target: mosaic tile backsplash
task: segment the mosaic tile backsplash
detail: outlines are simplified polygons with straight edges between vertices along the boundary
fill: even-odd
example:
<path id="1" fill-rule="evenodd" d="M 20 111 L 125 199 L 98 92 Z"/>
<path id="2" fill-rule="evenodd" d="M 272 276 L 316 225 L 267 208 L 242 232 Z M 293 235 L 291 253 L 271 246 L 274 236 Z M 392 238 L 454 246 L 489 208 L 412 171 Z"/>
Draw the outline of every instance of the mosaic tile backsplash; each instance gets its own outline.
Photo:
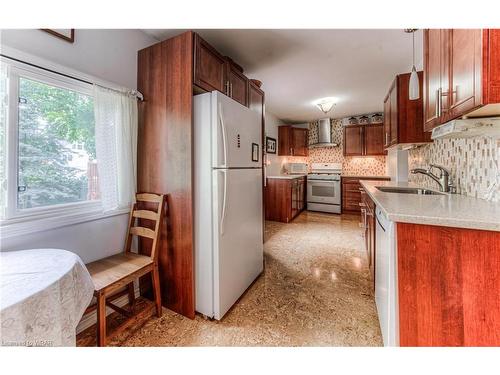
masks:
<path id="1" fill-rule="evenodd" d="M 341 119 L 331 119 L 332 133 L 332 142 L 339 144 L 339 147 L 327 148 L 310 148 L 308 160 L 309 166 L 313 163 L 320 163 L 333 162 L 342 163 L 344 175 L 369 176 L 386 176 L 386 156 L 370 157 L 344 157 L 343 152 L 343 128 Z M 309 123 L 309 144 L 317 143 L 318 138 L 318 122 Z"/>
<path id="2" fill-rule="evenodd" d="M 446 139 L 436 140 L 431 144 L 409 151 L 409 169 L 420 167 L 425 168 L 430 164 L 437 164 L 448 169 L 453 183 L 457 188 L 457 193 L 496 202 L 500 201 L 500 172 L 499 168 L 500 140 L 484 137 L 477 137 L 465 139 Z M 437 188 L 437 184 L 432 179 L 420 174 L 409 174 L 409 180 L 428 187 Z"/>

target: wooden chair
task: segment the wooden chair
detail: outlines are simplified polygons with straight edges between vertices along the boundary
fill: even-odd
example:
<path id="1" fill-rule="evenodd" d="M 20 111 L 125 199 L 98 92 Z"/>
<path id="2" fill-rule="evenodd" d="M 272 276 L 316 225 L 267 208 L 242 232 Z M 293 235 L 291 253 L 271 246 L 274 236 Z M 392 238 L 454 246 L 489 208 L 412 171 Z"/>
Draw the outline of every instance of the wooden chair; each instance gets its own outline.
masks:
<path id="1" fill-rule="evenodd" d="M 97 300 L 97 304 L 90 307 L 87 311 L 97 310 L 97 346 L 106 346 L 106 305 L 129 318 L 133 318 L 135 299 L 133 281 L 144 275 L 151 273 L 152 279 L 152 286 L 155 304 L 149 307 L 150 311 L 155 307 L 157 316 L 160 317 L 162 312 L 158 264 L 158 248 L 163 208 L 164 196 L 150 193 L 136 194 L 136 203 L 132 205 L 131 209 L 124 253 L 111 256 L 88 264 L 87 268 L 95 285 L 94 295 Z M 136 254 L 130 251 L 134 235 L 152 240 L 151 252 L 150 256 Z M 112 301 L 127 293 L 130 305 L 130 312 L 115 305 Z M 146 220 L 154 222 L 154 230 L 140 226 L 135 226 L 137 219 Z M 156 205 L 156 210 L 142 209 L 137 209 L 138 204 L 145 204 L 149 207 Z"/>

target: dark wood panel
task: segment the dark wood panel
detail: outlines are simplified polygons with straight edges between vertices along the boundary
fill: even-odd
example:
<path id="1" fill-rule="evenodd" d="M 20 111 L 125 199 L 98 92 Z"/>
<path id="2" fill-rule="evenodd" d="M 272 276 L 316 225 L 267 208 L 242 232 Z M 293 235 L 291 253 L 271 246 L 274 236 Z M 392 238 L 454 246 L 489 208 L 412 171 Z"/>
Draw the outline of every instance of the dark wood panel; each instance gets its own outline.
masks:
<path id="1" fill-rule="evenodd" d="M 389 147 L 390 145 L 390 140 L 391 118 L 391 110 L 390 91 L 393 89 L 391 88 L 389 92 L 389 93 L 384 100 L 383 109 L 384 107 L 384 132 L 383 137 L 384 143 L 384 147 Z"/>
<path id="2" fill-rule="evenodd" d="M 266 220 L 278 221 L 287 223 L 294 219 L 301 211 L 305 209 L 305 187 L 306 179 L 303 177 L 298 179 L 274 179 L 268 178 L 265 190 L 266 200 Z"/>
<path id="3" fill-rule="evenodd" d="M 397 223 L 399 312 L 400 346 L 500 346 L 500 232 L 495 232 L 422 225 Z"/>
<path id="4" fill-rule="evenodd" d="M 207 91 L 217 90 L 226 93 L 224 83 L 225 85 L 225 67 L 226 61 L 215 49 L 197 34 L 194 34 L 195 51 L 194 70 L 194 83 L 198 86 Z"/>
<path id="5" fill-rule="evenodd" d="M 482 78 L 483 94 L 483 103 L 500 103 L 500 29 L 485 29 L 483 32 L 483 66 L 482 70 L 483 74 Z"/>
<path id="6" fill-rule="evenodd" d="M 378 125 L 371 125 L 365 126 L 364 133 L 365 151 L 365 155 L 370 156 L 382 155 L 386 155 L 387 151 L 384 148 L 384 124 Z"/>
<path id="7" fill-rule="evenodd" d="M 291 130 L 291 126 L 286 125 L 288 126 L 279 126 L 278 129 L 278 155 L 281 156 L 288 156 L 292 155 L 293 152 L 292 147 Z"/>
<path id="8" fill-rule="evenodd" d="M 291 127 L 292 143 L 292 151 L 293 149 L 292 155 L 297 156 L 308 156 L 308 129 Z"/>
<path id="9" fill-rule="evenodd" d="M 390 178 L 381 176 L 381 177 L 341 177 L 342 195 L 342 212 L 357 213 L 361 212 L 360 204 L 362 201 L 361 194 L 362 187 L 360 183 L 361 180 L 378 180 L 382 181 L 386 180 L 390 180 Z"/>
<path id="10" fill-rule="evenodd" d="M 159 251 L 160 279 L 163 305 L 187 317 L 194 318 L 195 309 L 194 292 L 192 165 L 192 119 L 193 55 L 193 32 L 187 32 L 178 36 L 142 50 L 138 53 L 138 90 L 144 94 L 145 101 L 140 104 L 139 115 L 138 159 L 138 190 L 164 194 L 168 194 L 168 210 Z"/>
<path id="11" fill-rule="evenodd" d="M 441 78 L 442 76 L 442 41 L 441 43 L 442 31 L 439 29 L 426 29 L 424 32 L 424 89 L 423 93 L 424 105 L 424 127 L 426 131 L 431 130 L 440 123 L 440 119 L 438 105 L 438 96 L 442 86 Z"/>
<path id="12" fill-rule="evenodd" d="M 248 98 L 248 79 L 235 65 L 231 63 L 227 63 L 226 66 L 227 75 L 227 79 L 229 83 L 229 96 L 236 101 L 245 106 L 247 106 Z"/>
<path id="13" fill-rule="evenodd" d="M 397 144 L 411 143 L 431 142 L 430 133 L 424 132 L 423 117 L 423 96 L 421 94 L 419 99 L 413 100 L 409 100 L 409 86 L 410 74 L 402 74 L 398 76 L 398 93 L 397 116 L 398 131 L 397 138 Z M 418 72 L 420 93 L 423 93 L 423 71 Z"/>
<path id="14" fill-rule="evenodd" d="M 353 125 L 344 127 L 343 136 L 344 140 L 343 145 L 343 150 L 344 156 L 360 156 L 364 154 L 364 141 L 363 137 L 364 127 L 363 125 Z"/>
<path id="15" fill-rule="evenodd" d="M 480 29 L 452 29 L 448 31 L 449 40 L 449 64 L 450 68 L 449 77 L 449 86 L 447 90 L 443 92 L 443 95 L 448 97 L 449 106 L 446 110 L 450 112 L 447 117 L 447 120 L 462 116 L 473 109 L 481 105 L 481 80 L 482 58 L 482 34 Z"/>

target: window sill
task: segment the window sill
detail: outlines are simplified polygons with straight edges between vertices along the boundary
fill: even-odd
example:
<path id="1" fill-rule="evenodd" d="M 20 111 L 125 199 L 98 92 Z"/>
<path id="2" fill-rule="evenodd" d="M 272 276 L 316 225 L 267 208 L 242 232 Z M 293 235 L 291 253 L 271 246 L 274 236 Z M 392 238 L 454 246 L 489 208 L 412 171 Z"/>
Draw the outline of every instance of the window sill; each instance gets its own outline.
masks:
<path id="1" fill-rule="evenodd" d="M 7 220 L 0 222 L 0 238 L 3 239 L 55 229 L 91 221 L 98 220 L 110 217 L 129 213 L 129 208 L 123 208 L 107 212 L 103 212 L 101 209 L 88 211 L 89 210 L 83 210 L 79 212 L 58 212 L 57 216 L 33 217 L 33 216 L 17 219 Z"/>

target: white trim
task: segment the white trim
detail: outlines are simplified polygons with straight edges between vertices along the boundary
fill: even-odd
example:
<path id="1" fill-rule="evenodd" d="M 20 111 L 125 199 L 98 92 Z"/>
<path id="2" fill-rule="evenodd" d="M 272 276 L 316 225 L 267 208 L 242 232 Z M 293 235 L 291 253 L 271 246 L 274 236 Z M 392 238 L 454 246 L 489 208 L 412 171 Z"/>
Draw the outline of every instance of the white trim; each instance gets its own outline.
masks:
<path id="1" fill-rule="evenodd" d="M 128 214 L 130 209 L 124 208 L 107 212 L 97 211 L 86 211 L 81 209 L 77 212 L 73 212 L 61 215 L 44 217 L 44 218 L 30 216 L 28 218 L 13 220 L 2 221 L 0 228 L 0 237 L 3 239 L 45 231 L 64 227 L 114 216 Z"/>
<path id="2" fill-rule="evenodd" d="M 100 201 L 83 201 L 64 204 L 57 204 L 25 209 L 19 209 L 17 205 L 18 196 L 17 192 L 18 186 L 18 135 L 19 129 L 18 112 L 19 92 L 19 80 L 23 78 L 71 91 L 92 97 L 92 86 L 83 83 L 32 67 L 15 62 L 8 62 L 4 59 L 9 68 L 8 78 L 9 94 L 7 128 L 8 140 L 6 165 L 8 178 L 7 197 L 7 205 L 5 215 L 5 220 L 1 221 L 2 233 L 16 233 L 20 232 L 24 234 L 31 233 L 31 229 L 40 227 L 33 223 L 42 220 L 46 223 L 55 216 L 63 217 L 103 213 Z M 45 229 L 46 224 L 41 226 Z"/>

